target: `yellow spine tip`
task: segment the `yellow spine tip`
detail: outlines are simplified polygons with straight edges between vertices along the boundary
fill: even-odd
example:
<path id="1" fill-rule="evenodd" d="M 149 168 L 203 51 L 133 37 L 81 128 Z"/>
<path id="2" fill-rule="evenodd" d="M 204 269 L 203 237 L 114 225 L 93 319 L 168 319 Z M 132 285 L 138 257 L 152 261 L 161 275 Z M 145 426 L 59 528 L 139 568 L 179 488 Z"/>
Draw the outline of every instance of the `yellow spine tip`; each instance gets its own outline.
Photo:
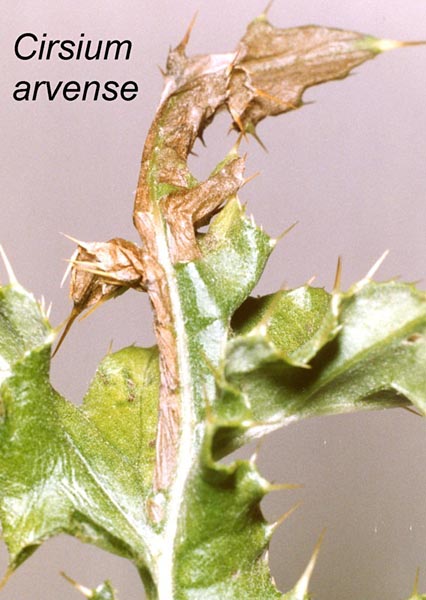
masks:
<path id="1" fill-rule="evenodd" d="M 299 502 L 293 506 L 280 517 L 273 523 L 270 526 L 272 532 L 273 532 L 281 525 L 298 509 L 299 509 L 303 502 Z"/>
<path id="2" fill-rule="evenodd" d="M 362 39 L 357 42 L 357 43 L 361 50 L 367 50 L 378 53 L 386 52 L 392 50 L 404 47 L 416 46 L 421 45 L 425 45 L 426 43 L 425 41 L 403 41 L 387 39 L 379 39 L 369 36 L 367 36 Z"/>
<path id="3" fill-rule="evenodd" d="M 374 45 L 378 52 L 384 52 L 402 47 L 405 45 L 404 42 L 396 41 L 398 40 L 382 39 L 377 39 Z"/>
<path id="4" fill-rule="evenodd" d="M 304 600 L 308 593 L 308 589 L 310 581 L 319 553 L 325 533 L 325 530 L 323 530 L 314 549 L 312 556 L 302 576 L 299 580 L 294 589 L 295 599 L 300 600 Z"/>
<path id="5" fill-rule="evenodd" d="M 86 587 L 79 584 L 65 573 L 61 571 L 61 576 L 65 579 L 78 591 L 84 595 L 87 599 L 93 598 L 93 591 Z"/>

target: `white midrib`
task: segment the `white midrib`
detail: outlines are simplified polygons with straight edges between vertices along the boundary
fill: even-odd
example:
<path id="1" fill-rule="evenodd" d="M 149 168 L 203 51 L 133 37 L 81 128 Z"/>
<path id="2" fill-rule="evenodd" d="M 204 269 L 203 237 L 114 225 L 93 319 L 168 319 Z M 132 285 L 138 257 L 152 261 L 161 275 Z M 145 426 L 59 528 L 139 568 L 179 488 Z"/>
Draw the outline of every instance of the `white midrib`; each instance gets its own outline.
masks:
<path id="1" fill-rule="evenodd" d="M 170 490 L 170 494 L 166 512 L 166 524 L 164 532 L 161 536 L 161 540 L 155 564 L 158 600 L 173 600 L 174 596 L 173 581 L 173 569 L 174 565 L 173 556 L 180 512 L 186 482 L 193 463 L 193 430 L 195 422 L 195 417 L 193 407 L 193 394 L 191 382 L 191 372 L 183 314 L 173 265 L 170 258 L 166 235 L 163 228 L 163 222 L 159 212 L 155 211 L 155 227 L 157 239 L 158 259 L 166 274 L 175 329 L 180 391 L 180 432 L 175 477 Z"/>

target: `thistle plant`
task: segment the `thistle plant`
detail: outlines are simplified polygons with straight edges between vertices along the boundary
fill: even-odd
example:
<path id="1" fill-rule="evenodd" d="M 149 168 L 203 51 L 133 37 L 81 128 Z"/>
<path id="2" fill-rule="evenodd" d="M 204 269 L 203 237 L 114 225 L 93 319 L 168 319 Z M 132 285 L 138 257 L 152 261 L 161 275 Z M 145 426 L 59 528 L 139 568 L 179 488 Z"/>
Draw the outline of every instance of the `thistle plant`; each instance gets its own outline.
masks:
<path id="1" fill-rule="evenodd" d="M 243 145 L 247 136 L 257 137 L 256 127 L 261 120 L 303 107 L 302 93 L 310 86 L 345 77 L 354 68 L 388 50 L 409 44 L 318 26 L 276 29 L 264 13 L 252 22 L 234 52 L 191 57 L 186 54 L 191 29 L 168 55 L 163 95 L 145 144 L 132 218 L 140 239 L 139 245 L 117 237 L 106 242 L 78 242 L 71 263 L 72 312 L 56 345 L 58 349 L 75 319 L 132 288 L 150 296 L 157 344 L 154 348 L 126 347 L 103 358 L 80 408 L 63 399 L 48 382 L 51 350 L 59 331 L 51 326 L 44 306 L 19 284 L 3 252 L 11 281 L 0 289 L 0 518 L 11 561 L 4 581 L 48 538 L 64 532 L 133 561 L 141 576 L 147 597 L 154 600 L 267 599 L 307 600 L 310 577 L 320 548 L 319 542 L 298 582 L 286 594 L 278 591 L 268 568 L 268 548 L 272 535 L 286 515 L 272 524 L 264 518 L 259 504 L 268 493 L 295 486 L 268 482 L 257 469 L 256 458 L 223 462 L 223 458 L 244 445 L 301 418 L 383 408 L 406 407 L 423 415 L 426 410 L 426 295 L 414 286 L 394 280 L 376 284 L 372 278 L 381 261 L 347 291 L 341 291 L 339 266 L 332 292 L 308 285 L 258 298 L 250 296 L 277 242 L 247 217 L 237 195 L 246 182 Z M 198 181 L 188 168 L 188 157 L 196 140 L 221 109 L 228 110 L 236 137 L 234 145 L 205 181 Z M 118 597 L 108 581 L 93 590 L 71 580 L 77 591 L 94 600 L 112 600 Z M 411 600 L 421 600 L 416 584 Z"/>

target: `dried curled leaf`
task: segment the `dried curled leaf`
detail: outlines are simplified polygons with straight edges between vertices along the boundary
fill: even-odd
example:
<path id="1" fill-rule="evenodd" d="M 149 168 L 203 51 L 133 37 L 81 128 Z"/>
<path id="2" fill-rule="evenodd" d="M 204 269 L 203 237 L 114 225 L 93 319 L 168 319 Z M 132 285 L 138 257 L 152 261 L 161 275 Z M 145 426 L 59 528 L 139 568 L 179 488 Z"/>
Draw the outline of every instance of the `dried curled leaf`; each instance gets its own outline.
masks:
<path id="1" fill-rule="evenodd" d="M 172 245 L 171 250 L 179 261 L 194 259 L 199 257 L 198 247 L 196 241 L 196 228 L 209 223 L 212 216 L 216 214 L 224 203 L 235 195 L 244 183 L 243 173 L 244 169 L 244 159 L 231 152 L 228 158 L 206 181 L 187 190 L 171 194 L 165 203 L 165 216 L 170 228 Z"/>
<path id="2" fill-rule="evenodd" d="M 188 57 L 186 53 L 189 31 L 179 45 L 169 53 L 165 75 L 165 84 L 161 104 L 146 142 L 135 204 L 135 223 L 143 240 L 154 234 L 140 226 L 141 215 L 150 211 L 153 199 L 161 201 L 161 210 L 169 228 L 169 239 L 173 262 L 187 262 L 201 257 L 195 236 L 197 227 L 207 223 L 228 200 L 236 194 L 244 182 L 242 174 L 245 161 L 234 152 L 201 184 L 192 176 L 187 165 L 187 158 L 197 138 L 202 138 L 203 132 L 220 109 L 227 108 L 233 118 L 233 127 L 243 133 L 251 133 L 256 136 L 255 127 L 266 116 L 279 114 L 300 107 L 304 89 L 317 84 L 344 77 L 354 68 L 384 50 L 399 46 L 397 42 L 383 41 L 359 33 L 315 26 L 284 29 L 274 28 L 264 15 L 251 23 L 235 52 Z"/>
<path id="3" fill-rule="evenodd" d="M 70 293 L 76 309 L 81 312 L 99 303 L 104 300 L 117 295 L 131 287 L 137 289 L 144 289 L 143 277 L 142 254 L 141 250 L 136 244 L 120 238 L 115 238 L 107 242 L 79 243 L 77 256 L 72 261 L 72 273 Z"/>
<path id="4" fill-rule="evenodd" d="M 73 301 L 73 308 L 65 326 L 64 330 L 55 350 L 56 353 L 76 318 L 84 311 L 90 309 L 87 315 L 104 302 L 121 294 L 131 288 L 138 290 L 145 290 L 144 277 L 144 271 L 142 261 L 142 251 L 137 245 L 121 238 L 115 238 L 106 242 L 93 242 L 87 243 L 75 240 L 78 244 L 78 248 L 71 260 L 71 272 L 70 295 Z"/>
<path id="5" fill-rule="evenodd" d="M 225 105 L 231 114 L 235 126 L 242 131 L 246 131 L 267 116 L 279 114 L 300 106 L 302 96 L 306 88 L 328 81 L 345 77 L 353 68 L 374 57 L 382 51 L 403 45 L 403 43 L 377 39 L 360 33 L 313 25 L 286 29 L 276 28 L 263 16 L 252 21 L 234 53 L 187 57 L 185 53 L 187 38 L 169 53 L 165 76 L 166 82 L 163 94 L 163 103 L 172 96 L 179 96 L 178 110 L 165 124 L 164 137 L 182 159 L 186 157 L 196 139 L 210 122 L 217 110 Z M 184 181 L 175 179 L 181 186 Z"/>
<path id="6" fill-rule="evenodd" d="M 258 18 L 250 24 L 238 47 L 238 59 L 235 63 L 229 85 L 229 94 L 227 105 L 236 125 L 241 131 L 248 131 L 265 117 L 279 114 L 300 107 L 303 93 L 309 86 L 344 77 L 355 67 L 372 58 L 381 51 L 380 40 L 355 32 L 316 26 L 309 26 L 286 29 L 275 28 L 264 18 Z"/>

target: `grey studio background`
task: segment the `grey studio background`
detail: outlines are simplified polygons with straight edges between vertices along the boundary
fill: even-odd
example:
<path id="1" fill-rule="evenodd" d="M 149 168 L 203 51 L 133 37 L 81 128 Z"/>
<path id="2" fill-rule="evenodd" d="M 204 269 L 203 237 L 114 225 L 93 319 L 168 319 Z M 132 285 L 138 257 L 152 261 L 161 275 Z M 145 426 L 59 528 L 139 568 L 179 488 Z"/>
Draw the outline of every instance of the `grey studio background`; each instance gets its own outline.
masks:
<path id="1" fill-rule="evenodd" d="M 118 236 L 138 241 L 130 219 L 142 145 L 163 85 L 157 66 L 164 64 L 169 45 L 178 43 L 196 9 L 200 11 L 189 47 L 191 53 L 232 51 L 246 24 L 264 8 L 262 1 L 242 1 L 92 0 L 2 0 L 1 37 L 1 192 L 0 239 L 23 286 L 53 302 L 52 322 L 57 325 L 71 310 L 66 290 L 58 287 L 73 246 L 60 232 L 85 240 L 104 240 Z M 426 274 L 425 80 L 426 48 L 419 47 L 386 54 L 358 69 L 354 77 L 309 90 L 304 99 L 315 101 L 301 110 L 262 123 L 258 130 L 269 151 L 268 155 L 250 140 L 247 174 L 260 170 L 262 174 L 242 191 L 241 197 L 268 232 L 277 235 L 296 220 L 300 225 L 280 243 L 256 292 L 271 292 L 284 283 L 296 287 L 316 275 L 316 284 L 331 288 L 338 254 L 343 257 L 343 282 L 345 286 L 362 277 L 386 248 L 391 252 L 377 277 L 384 279 L 399 275 L 424 287 Z M 273 480 L 305 483 L 304 489 L 276 494 L 263 503 L 267 516 L 275 518 L 301 498 L 304 504 L 281 528 L 271 544 L 271 567 L 280 589 L 288 590 L 302 573 L 322 528 L 328 528 L 311 586 L 316 600 L 402 600 L 410 595 L 417 565 L 421 568 L 420 586 L 426 590 L 426 475 L 423 467 L 426 454 L 426 422 L 402 410 L 305 421 L 269 436 L 260 451 L 260 467 Z M 95 586 L 109 577 L 123 600 L 144 598 L 136 572 L 129 563 L 61 535 L 45 544 L 17 572 L 0 594 L 4 600 L 71 600 L 80 596 L 58 575 L 61 569 L 86 586 Z M 115 349 L 134 343 L 150 346 L 154 341 L 148 302 L 142 294 L 128 293 L 75 326 L 52 365 L 52 379 L 59 392 L 78 403 L 111 340 Z M 354 2 L 350 0 L 276 0 L 270 11 L 270 20 L 279 27 L 316 23 L 362 31 L 387 38 L 418 39 L 426 38 L 426 5 L 424 0 L 384 0 Z M 131 39 L 134 47 L 130 61 L 18 61 L 12 49 L 17 36 L 25 30 L 56 39 L 77 39 L 82 31 L 90 39 Z M 17 102 L 12 99 L 14 84 L 20 80 L 137 80 L 141 92 L 133 102 L 48 101 Z M 190 159 L 196 175 L 206 175 L 230 147 L 236 136 L 225 136 L 230 120 L 224 113 L 206 133 L 207 151 L 197 144 L 198 159 Z M 7 556 L 3 546 L 0 555 L 1 570 L 6 568 Z"/>

